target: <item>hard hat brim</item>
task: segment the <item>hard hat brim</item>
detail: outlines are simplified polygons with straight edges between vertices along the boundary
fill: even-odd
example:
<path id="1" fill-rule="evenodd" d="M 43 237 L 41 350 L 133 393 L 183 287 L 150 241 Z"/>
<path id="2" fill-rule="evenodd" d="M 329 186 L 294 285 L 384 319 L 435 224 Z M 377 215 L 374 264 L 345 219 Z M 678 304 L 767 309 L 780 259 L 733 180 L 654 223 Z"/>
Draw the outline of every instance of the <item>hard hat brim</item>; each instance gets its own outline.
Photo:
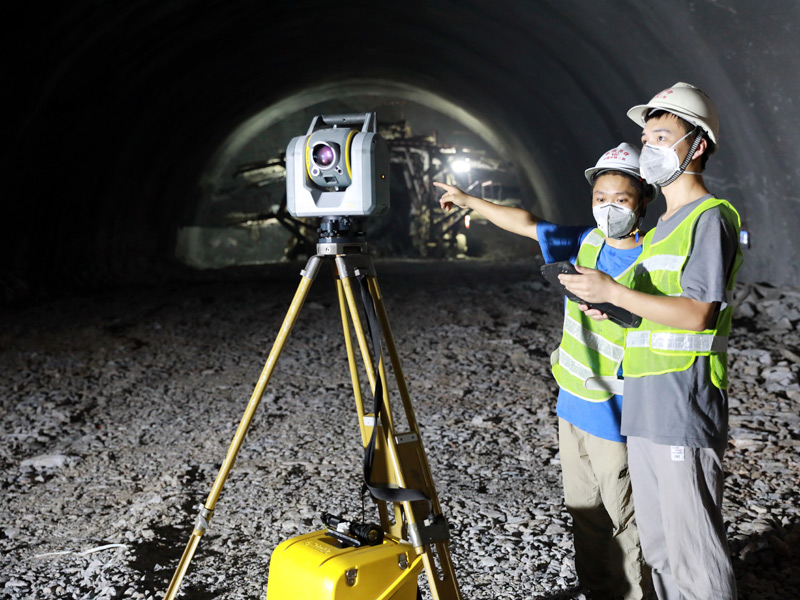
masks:
<path id="1" fill-rule="evenodd" d="M 652 107 L 648 105 L 637 105 L 627 110 L 627 116 L 636 123 L 642 126 L 646 125 L 645 124 L 645 117 L 647 113 Z"/>
<path id="2" fill-rule="evenodd" d="M 617 171 L 626 173 L 636 179 L 641 179 L 641 176 L 639 172 L 622 166 L 605 166 L 601 167 L 593 167 L 585 170 L 585 177 L 590 185 L 594 185 L 594 179 L 601 173 L 607 171 Z"/>

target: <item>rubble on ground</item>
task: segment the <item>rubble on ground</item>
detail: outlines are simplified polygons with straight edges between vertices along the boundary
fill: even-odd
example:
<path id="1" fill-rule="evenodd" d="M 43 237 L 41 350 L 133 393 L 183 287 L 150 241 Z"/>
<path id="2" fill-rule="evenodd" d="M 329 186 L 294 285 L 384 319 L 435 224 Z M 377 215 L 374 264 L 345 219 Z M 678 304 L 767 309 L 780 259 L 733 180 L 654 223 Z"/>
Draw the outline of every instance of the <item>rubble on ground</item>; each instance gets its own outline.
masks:
<path id="1" fill-rule="evenodd" d="M 0 599 L 162 599 L 299 282 L 299 266 L 239 276 L 107 292 L 46 302 L 0 314 L 0 396 L 3 502 L 0 508 Z M 376 261 L 378 277 L 443 510 L 451 525 L 453 562 L 465 599 L 578 599 L 569 518 L 562 500 L 553 381 L 548 358 L 560 338 L 562 299 L 539 278 L 536 261 Z M 333 278 L 322 273 L 314 285 L 281 357 L 181 589 L 181 597 L 197 599 L 265 598 L 270 552 L 284 539 L 321 528 L 322 511 L 361 516 L 361 448 Z M 741 598 L 786 600 L 800 590 L 800 519 L 798 451 L 800 447 L 800 290 L 740 283 L 731 342 L 730 441 L 726 455 L 725 517 Z"/>

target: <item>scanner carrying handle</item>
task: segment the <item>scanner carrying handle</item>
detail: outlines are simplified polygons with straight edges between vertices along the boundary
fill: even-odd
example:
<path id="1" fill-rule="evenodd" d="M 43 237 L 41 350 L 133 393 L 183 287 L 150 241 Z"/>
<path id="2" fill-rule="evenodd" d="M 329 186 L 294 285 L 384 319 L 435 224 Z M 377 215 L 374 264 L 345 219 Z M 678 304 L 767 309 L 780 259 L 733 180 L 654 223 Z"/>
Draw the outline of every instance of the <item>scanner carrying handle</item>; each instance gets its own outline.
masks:
<path id="1" fill-rule="evenodd" d="M 321 115 L 315 116 L 310 125 L 307 135 L 313 133 L 318 122 L 330 126 L 343 126 L 362 125 L 361 132 L 377 132 L 376 112 L 369 112 L 367 113 L 331 115 Z"/>

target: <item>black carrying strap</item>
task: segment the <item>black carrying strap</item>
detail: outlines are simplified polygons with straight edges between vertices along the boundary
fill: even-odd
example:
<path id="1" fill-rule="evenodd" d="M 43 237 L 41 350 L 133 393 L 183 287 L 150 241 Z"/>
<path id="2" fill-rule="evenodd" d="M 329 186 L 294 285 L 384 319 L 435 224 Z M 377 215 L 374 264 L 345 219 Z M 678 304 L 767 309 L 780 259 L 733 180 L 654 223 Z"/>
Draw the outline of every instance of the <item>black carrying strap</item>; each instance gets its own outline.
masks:
<path id="1" fill-rule="evenodd" d="M 672 183 L 683 174 L 691 161 L 696 150 L 704 136 L 704 132 L 700 126 L 695 126 L 693 131 L 697 132 L 696 136 L 687 155 L 677 171 L 666 181 L 660 184 L 661 187 L 666 186 Z"/>
<path id="2" fill-rule="evenodd" d="M 374 423 L 370 440 L 365 449 L 363 464 L 365 485 L 374 498 L 389 502 L 399 502 L 423 500 L 428 501 L 430 513 L 431 505 L 430 498 L 420 490 L 372 483 L 371 478 L 375 452 L 376 438 L 381 411 L 383 407 L 383 384 L 379 367 L 382 354 L 381 339 L 381 328 L 372 297 L 370 293 L 368 280 L 365 275 L 357 272 L 356 276 L 360 284 L 362 300 L 367 320 L 367 325 L 373 347 L 373 364 L 375 379 L 375 387 L 373 407 Z"/>

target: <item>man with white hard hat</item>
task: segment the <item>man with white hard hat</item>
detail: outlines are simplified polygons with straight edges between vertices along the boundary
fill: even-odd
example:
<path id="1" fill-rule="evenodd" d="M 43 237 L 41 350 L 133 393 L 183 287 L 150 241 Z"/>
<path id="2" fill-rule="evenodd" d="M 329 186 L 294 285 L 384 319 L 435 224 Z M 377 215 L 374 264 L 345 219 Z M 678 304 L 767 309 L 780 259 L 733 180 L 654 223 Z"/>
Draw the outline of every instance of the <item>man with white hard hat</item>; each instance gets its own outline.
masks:
<path id="1" fill-rule="evenodd" d="M 553 374 L 559 385 L 556 411 L 559 418 L 559 448 L 566 507 L 572 516 L 576 571 L 581 585 L 593 600 L 637 600 L 648 597 L 652 589 L 650 574 L 642 555 L 635 523 L 625 439 L 620 433 L 620 416 L 623 403 L 619 373 L 623 350 L 623 328 L 610 321 L 596 321 L 585 315 L 574 301 L 565 301 L 564 328 L 560 345 L 551 358 Z M 624 142 L 603 154 L 594 166 L 583 173 L 592 188 L 592 205 L 596 226 L 563 226 L 546 222 L 524 209 L 500 205 L 466 194 L 456 187 L 438 182 L 433 184 L 446 192 L 439 201 L 445 211 L 454 206 L 475 210 L 502 229 L 537 240 L 546 263 L 564 260 L 600 269 L 622 283 L 629 282 L 633 274 L 632 266 L 641 252 L 640 227 L 647 203 L 657 195 L 657 187 L 643 181 L 639 172 L 639 150 Z"/>
<path id="2" fill-rule="evenodd" d="M 654 587 L 660 600 L 735 600 L 737 592 L 721 510 L 724 474 L 722 460 L 727 441 L 728 409 L 727 343 L 732 321 L 732 294 L 742 255 L 738 242 L 740 218 L 733 206 L 710 193 L 701 177 L 707 160 L 719 143 L 719 121 L 716 108 L 704 91 L 685 83 L 677 83 L 654 96 L 647 104 L 634 106 L 626 114 L 643 128 L 640 170 L 647 182 L 660 185 L 667 207 L 645 239 L 630 286 L 621 285 L 600 271 L 579 268 L 580 274 L 560 276 L 567 289 L 591 303 L 609 302 L 642 316 L 642 324 L 626 333 L 623 367 L 625 375 L 622 433 L 627 437 L 636 516 L 644 555 L 652 570 Z"/>

